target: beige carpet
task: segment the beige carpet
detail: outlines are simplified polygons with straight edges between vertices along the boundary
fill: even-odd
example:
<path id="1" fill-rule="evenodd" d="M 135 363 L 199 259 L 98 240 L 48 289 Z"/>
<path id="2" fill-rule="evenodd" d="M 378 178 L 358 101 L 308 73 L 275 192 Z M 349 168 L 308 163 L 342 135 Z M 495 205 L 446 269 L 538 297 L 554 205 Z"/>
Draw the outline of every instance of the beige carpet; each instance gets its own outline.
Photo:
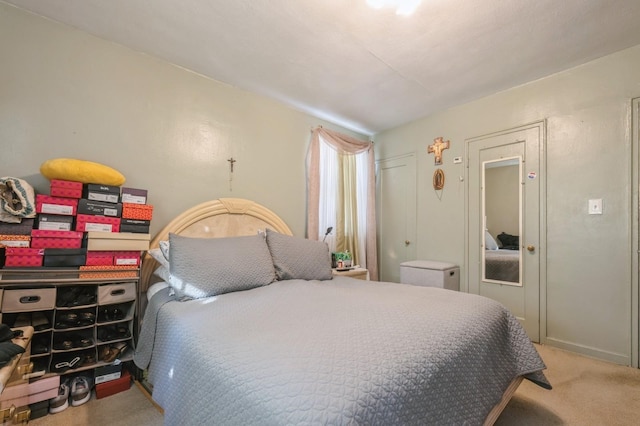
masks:
<path id="1" fill-rule="evenodd" d="M 555 389 L 550 391 L 540 388 L 525 379 L 497 422 L 495 426 L 602 425 L 621 426 L 640 425 L 640 370 L 599 361 L 550 347 L 536 345 L 547 366 L 546 374 Z M 83 425 L 102 426 L 151 426 L 162 425 L 163 415 L 134 383 L 130 390 L 98 400 L 94 398 L 89 402 L 81 406 L 69 408 L 60 413 L 43 417 L 29 423 L 34 426 L 62 425 L 67 426 Z"/>
<path id="2" fill-rule="evenodd" d="M 613 426 L 640 425 L 640 370 L 599 361 L 547 346 L 535 345 L 548 368 L 544 372 L 554 388 L 550 391 L 538 387 L 525 379 L 497 421 L 495 426 L 562 425 L 606 425 Z"/>
<path id="3" fill-rule="evenodd" d="M 74 407 L 69 407 L 63 411 L 55 414 L 51 414 L 31 421 L 28 425 L 39 426 L 50 426 L 54 425 L 65 426 L 146 426 L 158 426 L 163 424 L 163 415 L 150 401 L 134 382 L 129 390 L 96 400 L 94 393 L 90 401 L 80 406 Z"/>

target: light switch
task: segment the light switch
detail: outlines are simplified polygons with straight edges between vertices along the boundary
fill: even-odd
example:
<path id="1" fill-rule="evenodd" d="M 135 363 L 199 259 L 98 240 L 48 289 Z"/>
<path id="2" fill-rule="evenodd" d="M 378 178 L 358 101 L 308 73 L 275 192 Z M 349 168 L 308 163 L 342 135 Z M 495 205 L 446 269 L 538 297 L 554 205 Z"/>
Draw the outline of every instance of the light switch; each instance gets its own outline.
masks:
<path id="1" fill-rule="evenodd" d="M 590 199 L 588 205 L 589 214 L 603 214 L 603 204 L 602 199 Z"/>

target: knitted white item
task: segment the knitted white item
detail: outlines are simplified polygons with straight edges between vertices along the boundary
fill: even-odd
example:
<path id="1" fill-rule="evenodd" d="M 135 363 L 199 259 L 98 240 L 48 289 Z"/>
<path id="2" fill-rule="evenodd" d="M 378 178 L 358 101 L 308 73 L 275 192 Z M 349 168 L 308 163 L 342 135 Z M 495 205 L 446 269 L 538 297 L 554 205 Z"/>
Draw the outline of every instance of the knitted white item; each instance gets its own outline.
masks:
<path id="1" fill-rule="evenodd" d="M 0 221 L 11 223 L 20 223 L 23 218 L 34 218 L 36 215 L 35 196 L 35 192 L 32 186 L 23 179 L 12 177 L 2 177 L 0 180 Z"/>

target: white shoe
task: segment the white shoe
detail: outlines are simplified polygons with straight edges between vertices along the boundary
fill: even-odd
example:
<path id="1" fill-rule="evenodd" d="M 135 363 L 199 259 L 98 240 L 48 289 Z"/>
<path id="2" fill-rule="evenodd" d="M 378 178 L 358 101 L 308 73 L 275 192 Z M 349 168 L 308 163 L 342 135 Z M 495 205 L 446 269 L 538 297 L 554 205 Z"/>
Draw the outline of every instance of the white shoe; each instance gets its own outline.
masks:
<path id="1" fill-rule="evenodd" d="M 64 381 L 60 383 L 58 396 L 55 397 L 49 400 L 49 413 L 54 414 L 60 412 L 66 409 L 69 405 L 69 389 L 68 380 L 65 379 Z"/>
<path id="2" fill-rule="evenodd" d="M 71 406 L 78 406 L 83 404 L 87 402 L 91 397 L 91 387 L 88 378 L 83 376 L 78 376 L 73 379 L 71 386 Z"/>

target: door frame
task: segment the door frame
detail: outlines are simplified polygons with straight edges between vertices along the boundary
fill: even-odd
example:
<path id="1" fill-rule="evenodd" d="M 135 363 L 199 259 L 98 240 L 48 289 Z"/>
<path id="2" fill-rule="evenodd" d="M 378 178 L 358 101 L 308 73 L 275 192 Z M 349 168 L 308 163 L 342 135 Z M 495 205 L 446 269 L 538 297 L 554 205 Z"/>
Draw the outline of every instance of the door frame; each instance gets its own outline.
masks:
<path id="1" fill-rule="evenodd" d="M 539 339 L 541 344 L 545 344 L 547 340 L 547 322 L 546 318 L 547 308 L 547 241 L 546 212 L 546 155 L 547 129 L 546 119 L 522 125 L 465 139 L 465 162 L 469 157 L 470 144 L 475 141 L 500 136 L 514 132 L 532 129 L 537 129 L 539 136 L 539 176 L 536 177 L 539 181 L 539 247 L 537 248 L 539 256 Z M 466 264 L 463 283 L 461 291 L 469 292 L 470 269 L 469 260 L 469 223 L 470 218 L 469 193 L 469 164 L 467 163 L 464 168 L 465 193 L 464 198 L 464 264 Z"/>
<path id="2" fill-rule="evenodd" d="M 640 187 L 640 98 L 634 98 L 631 102 L 631 133 L 632 137 L 631 146 L 631 168 L 632 172 L 631 181 L 631 249 L 633 254 L 631 257 L 631 332 L 631 366 L 636 368 L 640 367 L 640 275 L 639 271 L 640 263 L 640 194 L 639 196 Z"/>

